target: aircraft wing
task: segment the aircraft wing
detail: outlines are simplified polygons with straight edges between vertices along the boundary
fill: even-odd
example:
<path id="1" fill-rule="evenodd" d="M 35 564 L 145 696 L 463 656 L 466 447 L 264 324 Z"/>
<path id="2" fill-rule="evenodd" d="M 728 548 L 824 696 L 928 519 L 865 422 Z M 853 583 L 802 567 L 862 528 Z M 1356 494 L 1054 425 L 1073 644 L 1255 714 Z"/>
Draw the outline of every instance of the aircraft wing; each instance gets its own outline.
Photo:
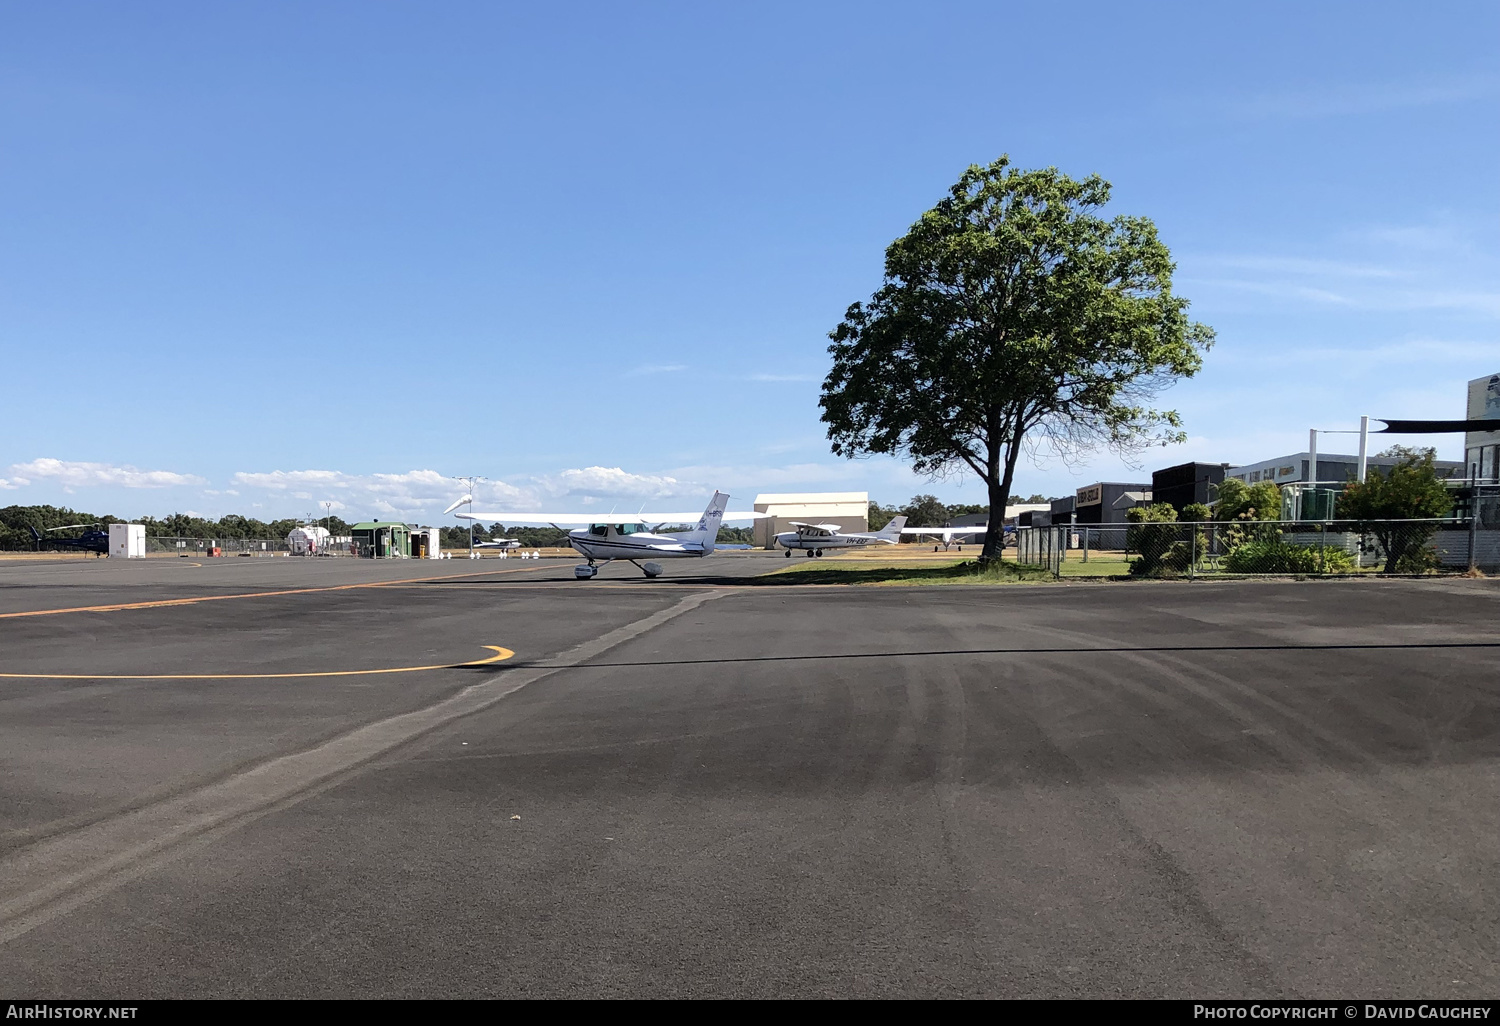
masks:
<path id="1" fill-rule="evenodd" d="M 558 526 L 586 526 L 600 523 L 650 525 L 673 524 L 696 524 L 704 515 L 702 510 L 694 512 L 657 513 L 636 514 L 598 512 L 594 513 L 496 512 L 454 513 L 457 518 L 484 521 L 498 521 L 509 524 L 546 524 Z M 725 511 L 722 521 L 751 520 L 772 516 L 768 513 Z"/>
<path id="2" fill-rule="evenodd" d="M 984 534 L 987 529 L 984 525 L 955 528 L 927 528 L 923 527 L 911 528 L 902 528 L 901 534 L 942 536 L 945 540 L 957 535 L 969 535 Z"/>
<path id="3" fill-rule="evenodd" d="M 635 522 L 650 524 L 661 524 L 676 523 L 695 524 L 704 516 L 704 510 L 694 512 L 662 513 L 650 513 L 638 515 Z M 739 520 L 753 520 L 771 517 L 774 514 L 749 511 L 736 511 L 726 510 L 722 516 L 722 521 L 727 522 Z M 590 522 L 594 523 L 609 522 L 620 522 L 612 515 L 604 518 L 596 517 Z"/>

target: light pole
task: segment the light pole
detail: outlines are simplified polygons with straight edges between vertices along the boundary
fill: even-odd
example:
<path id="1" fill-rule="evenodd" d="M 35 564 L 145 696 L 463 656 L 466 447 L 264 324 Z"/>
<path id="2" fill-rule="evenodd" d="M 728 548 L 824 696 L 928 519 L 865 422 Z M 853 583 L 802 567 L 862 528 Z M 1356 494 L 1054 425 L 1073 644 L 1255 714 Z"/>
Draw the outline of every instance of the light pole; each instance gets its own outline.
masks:
<path id="1" fill-rule="evenodd" d="M 466 493 L 467 499 L 466 503 L 471 514 L 476 483 L 485 479 L 479 476 L 472 477 L 459 477 L 455 479 L 466 484 Z M 470 519 L 468 529 L 469 555 L 470 560 L 474 559 L 474 521 Z"/>

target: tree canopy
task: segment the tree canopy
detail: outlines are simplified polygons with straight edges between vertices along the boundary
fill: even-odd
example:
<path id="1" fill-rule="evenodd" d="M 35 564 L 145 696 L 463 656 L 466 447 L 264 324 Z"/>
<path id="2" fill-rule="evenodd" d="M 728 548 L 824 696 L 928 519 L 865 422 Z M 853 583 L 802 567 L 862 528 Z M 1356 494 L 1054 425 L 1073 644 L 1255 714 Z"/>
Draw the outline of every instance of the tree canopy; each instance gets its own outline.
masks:
<path id="1" fill-rule="evenodd" d="M 1379 455 L 1401 458 L 1401 462 L 1384 473 L 1373 467 L 1363 483 L 1351 481 L 1337 499 L 1337 517 L 1355 522 L 1360 529 L 1374 536 L 1386 560 L 1384 573 L 1419 572 L 1430 568 L 1436 561 L 1426 544 L 1437 530 L 1431 519 L 1447 517 L 1451 513 L 1454 502 L 1452 493 L 1436 472 L 1434 449 L 1395 446 Z"/>
<path id="2" fill-rule="evenodd" d="M 1186 319 L 1187 300 L 1172 294 L 1170 255 L 1149 218 L 1121 216 L 1106 220 L 1096 213 L 1109 201 L 1110 185 L 1095 174 L 1079 182 L 1054 169 L 1022 171 L 1004 157 L 986 167 L 970 166 L 943 200 L 886 249 L 884 284 L 867 303 L 854 303 L 830 335 L 833 363 L 819 400 L 834 453 L 852 458 L 876 454 L 904 454 L 919 472 L 937 476 L 969 469 L 987 485 L 991 516 L 982 559 L 999 558 L 1003 515 L 1020 452 L 1043 445 L 1066 459 L 1103 445 L 1122 452 L 1182 439 L 1178 414 L 1148 407 L 1158 390 L 1175 378 L 1194 375 L 1213 337 L 1211 329 Z"/>

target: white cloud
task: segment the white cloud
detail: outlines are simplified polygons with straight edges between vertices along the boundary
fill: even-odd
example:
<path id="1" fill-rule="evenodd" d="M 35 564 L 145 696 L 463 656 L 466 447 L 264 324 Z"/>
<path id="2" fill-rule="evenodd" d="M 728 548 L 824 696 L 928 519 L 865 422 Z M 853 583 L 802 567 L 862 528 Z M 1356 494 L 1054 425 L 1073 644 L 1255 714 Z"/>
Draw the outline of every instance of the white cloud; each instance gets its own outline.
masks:
<path id="1" fill-rule="evenodd" d="M 232 479 L 239 488 L 265 491 L 304 503 L 334 502 L 334 509 L 369 509 L 385 514 L 419 513 L 433 507 L 442 508 L 455 497 L 460 486 L 454 480 L 434 470 L 422 469 L 403 473 L 349 474 L 341 471 L 311 469 L 304 470 L 257 472 L 237 472 Z"/>
<path id="2" fill-rule="evenodd" d="M 29 481 L 23 478 L 14 478 L 10 479 L 0 478 L 0 490 L 13 490 L 28 485 Z"/>
<path id="3" fill-rule="evenodd" d="M 687 369 L 687 365 L 677 364 L 667 364 L 663 365 L 642 365 L 634 368 L 628 372 L 628 376 L 638 376 L 680 372 Z"/>
<path id="4" fill-rule="evenodd" d="M 65 461 L 49 458 L 39 458 L 26 463 L 13 465 L 11 469 L 26 476 L 14 479 L 23 484 L 29 484 L 29 477 L 57 482 L 65 488 L 109 486 L 131 488 L 158 488 L 205 484 L 205 480 L 198 476 L 158 470 L 141 470 L 132 466 L 120 466 L 102 463 Z"/>

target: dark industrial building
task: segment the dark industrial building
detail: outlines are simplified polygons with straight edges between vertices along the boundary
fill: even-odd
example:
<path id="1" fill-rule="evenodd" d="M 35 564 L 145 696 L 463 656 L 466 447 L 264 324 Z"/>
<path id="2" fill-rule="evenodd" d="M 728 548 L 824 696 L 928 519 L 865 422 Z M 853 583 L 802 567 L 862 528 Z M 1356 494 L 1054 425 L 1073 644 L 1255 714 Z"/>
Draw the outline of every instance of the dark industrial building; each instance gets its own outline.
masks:
<path id="1" fill-rule="evenodd" d="M 1152 501 L 1152 487 L 1150 483 L 1099 482 L 1076 490 L 1072 505 L 1072 512 L 1077 515 L 1073 522 L 1080 525 L 1089 524 L 1123 524 L 1127 522 L 1126 510 L 1132 506 Z M 1060 518 L 1058 514 L 1058 503 L 1054 502 L 1052 523 L 1059 524 L 1067 522 L 1066 516 Z"/>
<path id="2" fill-rule="evenodd" d="M 1188 505 L 1195 503 L 1208 504 L 1216 499 L 1212 488 L 1224 480 L 1229 464 L 1187 463 L 1152 472 L 1152 502 L 1170 504 L 1179 514 Z"/>

